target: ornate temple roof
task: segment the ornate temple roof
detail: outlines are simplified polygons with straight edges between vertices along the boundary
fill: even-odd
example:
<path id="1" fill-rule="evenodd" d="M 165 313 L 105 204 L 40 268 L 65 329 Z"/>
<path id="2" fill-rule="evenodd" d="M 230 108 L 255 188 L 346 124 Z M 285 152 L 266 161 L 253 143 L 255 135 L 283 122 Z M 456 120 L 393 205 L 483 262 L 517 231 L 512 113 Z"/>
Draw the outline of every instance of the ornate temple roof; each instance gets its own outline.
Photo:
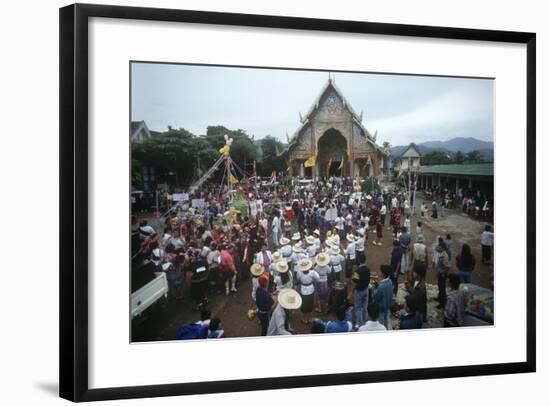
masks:
<path id="1" fill-rule="evenodd" d="M 324 97 L 329 91 L 333 90 L 341 100 L 344 107 L 348 110 L 352 117 L 353 122 L 359 127 L 369 143 L 372 144 L 375 149 L 387 156 L 387 152 L 382 147 L 376 144 L 377 132 L 373 135 L 368 130 L 362 123 L 363 117 L 363 111 L 359 114 L 354 110 L 350 102 L 345 97 L 342 92 L 335 83 L 334 77 L 329 74 L 329 78 L 322 88 L 319 94 L 315 99 L 305 116 L 300 115 L 300 126 L 289 139 L 288 137 L 288 144 L 285 150 L 280 154 L 282 155 L 290 149 L 298 140 L 299 135 L 310 122 L 310 117 L 317 112 Z"/>

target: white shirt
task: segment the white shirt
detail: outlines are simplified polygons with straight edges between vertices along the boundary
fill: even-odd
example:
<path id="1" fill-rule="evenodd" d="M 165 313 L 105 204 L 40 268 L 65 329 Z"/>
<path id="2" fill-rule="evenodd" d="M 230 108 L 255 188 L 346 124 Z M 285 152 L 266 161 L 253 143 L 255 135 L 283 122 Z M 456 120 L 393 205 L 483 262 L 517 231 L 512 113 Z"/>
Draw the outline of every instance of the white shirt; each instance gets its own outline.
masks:
<path id="1" fill-rule="evenodd" d="M 351 226 L 352 224 L 352 217 L 351 213 L 346 216 L 345 221 L 347 226 Z"/>
<path id="2" fill-rule="evenodd" d="M 262 252 L 263 251 L 261 251 L 257 253 L 255 259 L 255 263 L 257 263 L 263 265 L 264 267 L 268 265 L 264 263 L 264 256 Z M 266 249 L 266 253 L 271 265 L 272 259 L 272 255 L 270 251 Z"/>
<path id="3" fill-rule="evenodd" d="M 335 244 L 339 246 L 340 244 L 340 236 L 337 234 L 333 234 L 333 240 Z"/>
<path id="4" fill-rule="evenodd" d="M 351 260 L 355 260 L 356 256 L 356 245 L 354 241 L 353 243 L 349 243 L 345 251 L 346 255 L 346 258 Z"/>
<path id="5" fill-rule="evenodd" d="M 316 256 L 316 252 L 317 253 L 315 245 L 314 244 L 312 245 L 308 245 L 306 249 L 307 254 L 310 259 Z"/>
<path id="6" fill-rule="evenodd" d="M 321 248 L 321 242 L 319 238 L 317 237 L 315 237 L 315 241 L 314 245 L 317 253 L 319 253 Z"/>
<path id="7" fill-rule="evenodd" d="M 392 198 L 391 202 L 392 208 L 397 208 L 398 203 L 398 199 L 395 197 L 393 198 Z"/>
<path id="8" fill-rule="evenodd" d="M 293 254 L 292 247 L 289 245 L 284 245 L 286 246 L 282 246 L 280 250 L 284 260 L 285 260 L 288 262 L 290 262 Z"/>
<path id="9" fill-rule="evenodd" d="M 356 241 L 356 252 L 364 252 L 365 248 L 365 238 L 362 236 L 360 236 Z"/>
<path id="10" fill-rule="evenodd" d="M 337 273 L 341 271 L 342 269 L 341 262 L 345 260 L 344 256 L 340 255 L 342 254 L 339 254 L 335 255 L 331 255 L 331 261 L 330 263 L 332 267 L 333 272 Z"/>
<path id="11" fill-rule="evenodd" d="M 293 277 L 291 272 L 287 272 L 289 279 L 287 283 L 285 284 L 282 283 L 282 279 L 280 274 L 276 274 L 278 275 L 274 277 L 274 282 L 276 290 L 277 291 L 279 291 L 286 288 L 292 288 L 293 281 Z"/>
<path id="12" fill-rule="evenodd" d="M 331 270 L 330 266 L 326 265 L 327 266 L 321 266 L 317 265 L 314 270 L 319 276 L 319 280 L 323 282 L 326 282 L 328 279 L 328 275 L 331 271 Z"/>
<path id="13" fill-rule="evenodd" d="M 340 216 L 338 216 L 335 220 L 335 225 L 336 229 L 341 230 L 345 229 L 344 228 L 344 219 Z"/>
<path id="14" fill-rule="evenodd" d="M 278 303 L 272 315 L 269 323 L 267 332 L 267 336 L 284 335 L 290 335 L 291 333 L 285 329 L 285 324 L 286 316 L 284 308 Z"/>
<path id="15" fill-rule="evenodd" d="M 359 327 L 358 331 L 362 332 L 375 331 L 383 331 L 387 330 L 385 326 L 377 321 L 373 321 L 369 320 L 363 325 Z"/>
<path id="16" fill-rule="evenodd" d="M 313 282 L 321 280 L 320 279 L 319 275 L 315 270 L 311 270 L 306 273 L 299 271 L 296 274 L 297 280 L 300 285 L 300 293 L 303 295 L 309 295 L 313 294 L 315 289 Z"/>
<path id="17" fill-rule="evenodd" d="M 482 234 L 481 240 L 481 244 L 487 246 L 491 246 L 493 245 L 493 241 L 494 233 L 489 231 L 484 231 Z"/>
<path id="18" fill-rule="evenodd" d="M 380 214 L 382 215 L 386 215 L 387 211 L 387 208 L 385 204 L 383 205 L 382 206 L 380 210 Z"/>
<path id="19" fill-rule="evenodd" d="M 272 221 L 272 232 L 278 234 L 280 231 L 280 220 L 278 217 L 274 217 Z"/>

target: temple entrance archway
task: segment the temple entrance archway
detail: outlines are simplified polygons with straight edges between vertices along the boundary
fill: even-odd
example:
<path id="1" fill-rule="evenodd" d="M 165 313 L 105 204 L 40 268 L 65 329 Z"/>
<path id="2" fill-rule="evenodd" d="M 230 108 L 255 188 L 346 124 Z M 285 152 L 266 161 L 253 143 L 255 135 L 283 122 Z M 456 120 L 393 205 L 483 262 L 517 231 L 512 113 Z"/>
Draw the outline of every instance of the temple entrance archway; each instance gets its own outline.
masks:
<path id="1" fill-rule="evenodd" d="M 318 142 L 317 171 L 319 177 L 344 176 L 349 176 L 347 149 L 347 142 L 345 137 L 338 130 L 331 128 L 323 133 Z"/>

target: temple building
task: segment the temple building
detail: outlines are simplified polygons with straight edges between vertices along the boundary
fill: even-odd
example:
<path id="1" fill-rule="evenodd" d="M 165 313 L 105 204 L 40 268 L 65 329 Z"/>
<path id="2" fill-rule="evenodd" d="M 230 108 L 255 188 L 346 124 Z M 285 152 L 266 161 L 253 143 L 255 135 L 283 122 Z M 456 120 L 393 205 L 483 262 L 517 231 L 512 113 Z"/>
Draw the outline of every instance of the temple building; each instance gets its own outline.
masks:
<path id="1" fill-rule="evenodd" d="M 330 76 L 327 82 L 305 117 L 300 116 L 301 125 L 288 140 L 288 147 L 281 155 L 287 162 L 290 176 L 300 176 L 308 178 L 320 178 L 334 176 L 357 177 L 365 177 L 374 176 L 380 179 L 389 175 L 389 152 L 376 144 L 376 134 L 372 135 L 362 124 L 362 114 L 357 114 L 334 83 L 334 78 Z"/>

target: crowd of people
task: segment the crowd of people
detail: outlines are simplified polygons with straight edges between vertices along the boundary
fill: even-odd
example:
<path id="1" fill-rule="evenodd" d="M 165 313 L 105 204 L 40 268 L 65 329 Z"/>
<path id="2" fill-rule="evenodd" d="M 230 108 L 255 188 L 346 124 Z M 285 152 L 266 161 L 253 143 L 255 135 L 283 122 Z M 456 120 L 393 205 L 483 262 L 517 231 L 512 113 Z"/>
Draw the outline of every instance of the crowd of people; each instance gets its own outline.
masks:
<path id="1" fill-rule="evenodd" d="M 437 274 L 439 308 L 443 311 L 444 326 L 461 326 L 464 320 L 465 298 L 458 285 L 469 282 L 476 263 L 470 245 L 464 244 L 455 259 L 456 272 L 451 272 L 452 240 L 450 235 L 438 236 L 430 250 L 425 241 L 422 222 L 425 212 L 420 207 L 421 217 L 413 213 L 414 201 L 405 189 L 372 187 L 367 191 L 364 182 L 348 178 L 333 178 L 306 183 L 293 179 L 286 184 L 263 189 L 239 187 L 231 192 L 227 186 L 208 184 L 189 192 L 188 202 L 176 205 L 164 215 L 160 215 L 156 224 L 132 217 L 132 289 L 140 285 L 140 280 L 155 272 L 166 272 L 171 296 L 180 301 L 184 295 L 184 285 L 188 286 L 193 309 L 201 313 L 201 320 L 190 327 L 178 329 L 177 338 L 219 338 L 225 335 L 219 318 L 212 318 L 208 308 L 208 296 L 214 294 L 230 295 L 240 289 L 250 289 L 250 309 L 243 319 L 257 320 L 259 335 L 282 335 L 295 333 L 291 323 L 300 323 L 319 333 L 421 328 L 427 321 L 426 271 L 433 268 Z M 391 234 L 392 246 L 386 262 L 377 269 L 369 268 L 369 250 L 382 246 L 385 231 Z M 491 260 L 492 232 L 489 225 L 482 238 L 484 263 Z M 248 205 L 247 211 L 231 206 L 236 194 L 243 196 Z M 399 286 L 407 292 L 402 301 L 396 299 Z M 190 202 L 197 199 L 204 203 L 195 208 Z M 390 324 L 390 315 L 397 317 L 398 323 Z"/>

